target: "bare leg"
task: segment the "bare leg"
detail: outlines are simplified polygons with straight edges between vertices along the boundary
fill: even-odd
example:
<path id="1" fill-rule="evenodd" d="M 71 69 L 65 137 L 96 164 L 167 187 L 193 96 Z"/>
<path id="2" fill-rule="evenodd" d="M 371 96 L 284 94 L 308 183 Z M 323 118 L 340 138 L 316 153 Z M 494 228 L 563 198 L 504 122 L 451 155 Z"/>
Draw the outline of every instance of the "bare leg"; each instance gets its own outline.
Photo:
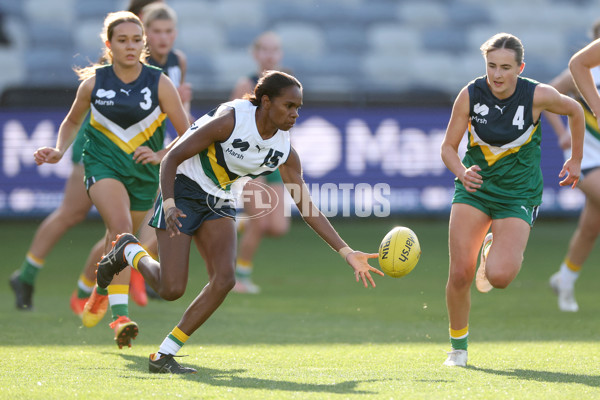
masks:
<path id="1" fill-rule="evenodd" d="M 178 325 L 183 332 L 190 335 L 204 323 L 221 304 L 235 283 L 234 271 L 236 242 L 235 226 L 234 221 L 228 218 L 220 218 L 204 222 L 194 236 L 197 247 L 205 260 L 209 278 L 209 282 L 187 309 Z M 149 257 L 144 257 L 139 260 L 138 268 L 150 285 L 166 300 L 175 300 L 182 296 L 186 289 L 189 264 L 189 249 L 192 238 L 183 234 L 170 238 L 165 230 L 157 230 L 161 264 Z"/>
<path id="2" fill-rule="evenodd" d="M 91 201 L 87 194 L 84 183 L 84 173 L 83 166 L 74 163 L 73 169 L 66 183 L 63 201 L 59 207 L 47 217 L 43 221 L 38 228 L 30 245 L 29 252 L 39 259 L 45 259 L 52 249 L 64 234 L 72 227 L 76 225 L 85 219 L 92 205 Z"/>
<path id="3" fill-rule="evenodd" d="M 489 216 L 469 205 L 457 203 L 452 205 L 449 228 L 449 247 L 450 259 L 449 276 L 446 288 L 447 307 L 451 328 L 457 330 L 465 328 L 468 324 L 471 304 L 470 290 L 475 274 L 479 250 L 491 223 Z"/>
<path id="4" fill-rule="evenodd" d="M 92 248 L 89 254 L 84 267 L 83 274 L 89 281 L 94 282 L 96 278 L 95 272 L 97 268 L 97 264 L 103 255 L 106 241 L 106 235 L 96 243 Z"/>
<path id="5" fill-rule="evenodd" d="M 495 288 L 506 288 L 514 279 L 520 270 L 523 261 L 523 257 L 531 229 L 528 223 L 519 218 L 506 218 L 502 219 L 493 220 L 492 224 L 493 242 L 490 248 L 486 261 L 485 269 L 488 280 Z"/>
<path id="6" fill-rule="evenodd" d="M 586 201 L 585 206 L 580 215 L 579 222 L 577 227 L 570 241 L 567 257 L 571 262 L 577 265 L 582 266 L 589 256 L 600 233 L 600 169 L 596 169 L 589 173 L 578 186 L 586 196 Z"/>

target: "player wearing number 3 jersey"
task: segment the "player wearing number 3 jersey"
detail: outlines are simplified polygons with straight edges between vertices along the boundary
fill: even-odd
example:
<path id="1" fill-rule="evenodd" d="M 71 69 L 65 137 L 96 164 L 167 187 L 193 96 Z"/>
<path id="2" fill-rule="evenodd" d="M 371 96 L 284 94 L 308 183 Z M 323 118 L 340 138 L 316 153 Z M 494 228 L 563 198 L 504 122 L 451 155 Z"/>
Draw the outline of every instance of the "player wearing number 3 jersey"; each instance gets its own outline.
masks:
<path id="1" fill-rule="evenodd" d="M 510 284 L 520 270 L 527 241 L 541 202 L 543 185 L 540 167 L 540 113 L 545 110 L 568 116 L 572 134 L 572 156 L 565 163 L 559 177 L 566 176 L 559 184 L 575 187 L 579 178 L 583 147 L 584 119 L 582 108 L 576 101 L 559 93 L 553 88 L 519 76 L 525 65 L 523 61 L 524 51 L 520 40 L 513 35 L 502 33 L 491 37 L 481 48 L 486 64 L 486 75 L 473 81 L 461 90 L 455 102 L 441 150 L 442 159 L 450 171 L 456 175 L 455 190 L 449 224 L 449 243 L 450 263 L 446 294 L 452 350 L 444 364 L 450 366 L 465 366 L 467 362 L 468 325 L 470 308 L 470 286 L 475 276 L 478 254 L 481 246 L 481 260 L 476 279 L 477 289 L 485 293 L 493 288 L 505 288 Z M 465 132 L 468 131 L 467 153 L 461 161 L 458 155 L 458 147 Z"/>

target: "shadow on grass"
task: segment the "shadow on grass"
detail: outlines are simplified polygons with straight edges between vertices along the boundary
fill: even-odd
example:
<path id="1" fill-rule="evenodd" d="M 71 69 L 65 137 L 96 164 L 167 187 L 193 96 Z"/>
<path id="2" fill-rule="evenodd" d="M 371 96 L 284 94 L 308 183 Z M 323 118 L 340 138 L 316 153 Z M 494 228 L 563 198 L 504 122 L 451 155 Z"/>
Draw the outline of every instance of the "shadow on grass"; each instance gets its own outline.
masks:
<path id="1" fill-rule="evenodd" d="M 497 370 L 485 368 L 481 368 L 472 366 L 465 367 L 472 370 L 500 376 L 506 376 L 525 380 L 529 380 L 541 382 L 558 383 L 575 383 L 585 385 L 592 387 L 600 387 L 600 375 L 593 375 L 573 374 L 525 369 L 501 370 Z"/>
<path id="2" fill-rule="evenodd" d="M 371 382 L 375 380 L 353 381 L 346 381 L 334 384 L 315 384 L 266 379 L 238 376 L 247 371 L 244 369 L 238 369 L 224 370 L 205 368 L 184 363 L 182 363 L 198 370 L 197 374 L 187 374 L 177 376 L 183 379 L 198 382 L 213 386 L 247 389 L 264 389 L 297 392 L 332 393 L 341 394 L 376 394 L 375 392 L 355 389 L 358 384 L 364 382 Z M 126 354 L 118 354 L 130 363 L 127 367 L 135 371 L 148 371 L 148 359 L 145 357 Z M 171 379 L 171 375 L 155 374 L 148 373 L 148 379 Z"/>

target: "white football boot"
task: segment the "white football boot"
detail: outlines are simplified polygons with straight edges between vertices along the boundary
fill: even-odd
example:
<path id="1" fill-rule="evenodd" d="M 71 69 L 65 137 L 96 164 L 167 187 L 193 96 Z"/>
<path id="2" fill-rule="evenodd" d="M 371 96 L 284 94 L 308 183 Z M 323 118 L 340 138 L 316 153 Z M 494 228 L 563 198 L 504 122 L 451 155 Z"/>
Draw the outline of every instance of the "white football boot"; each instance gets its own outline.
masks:
<path id="1" fill-rule="evenodd" d="M 560 275 L 560 271 L 552 275 L 549 282 L 550 286 L 558 297 L 558 305 L 560 310 L 564 312 L 577 312 L 579 308 L 574 295 L 574 287 L 564 287 L 561 283 Z"/>
<path id="2" fill-rule="evenodd" d="M 466 367 L 468 358 L 468 354 L 467 350 L 453 350 L 447 353 L 448 357 L 442 365 L 449 366 L 455 366 Z"/>
<path id="3" fill-rule="evenodd" d="M 493 289 L 493 287 L 489 282 L 486 276 L 486 272 L 485 268 L 487 252 L 486 251 L 491 245 L 493 238 L 491 231 L 486 236 L 483 242 L 482 249 L 481 247 L 480 265 L 477 271 L 475 281 L 476 286 L 477 290 L 483 293 L 486 293 Z"/>

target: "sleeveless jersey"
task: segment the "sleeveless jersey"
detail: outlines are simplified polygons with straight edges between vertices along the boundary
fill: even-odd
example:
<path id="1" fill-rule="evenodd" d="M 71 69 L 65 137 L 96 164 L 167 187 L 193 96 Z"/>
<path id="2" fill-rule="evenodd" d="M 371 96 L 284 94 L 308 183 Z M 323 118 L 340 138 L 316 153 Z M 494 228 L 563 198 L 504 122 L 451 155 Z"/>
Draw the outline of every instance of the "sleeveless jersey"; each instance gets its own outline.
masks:
<path id="1" fill-rule="evenodd" d="M 163 148 L 166 115 L 160 108 L 158 98 L 158 84 L 162 72 L 159 68 L 143 65 L 141 73 L 136 80 L 128 84 L 123 83 L 115 74 L 112 65 L 99 67 L 96 71 L 96 78 L 91 97 L 90 121 L 86 128 L 85 133 L 88 139 L 84 147 L 84 163 L 87 156 L 100 160 L 105 164 L 121 173 L 147 180 L 158 180 L 159 165 L 135 163 L 132 156 L 137 147 L 144 145 L 156 152 Z"/>
<path id="2" fill-rule="evenodd" d="M 149 56 L 146 61 L 150 65 L 154 66 L 161 69 L 172 81 L 177 89 L 180 85 L 182 77 L 182 71 L 179 63 L 179 59 L 173 50 L 171 50 L 168 55 L 167 60 L 165 64 L 159 64 L 156 60 Z"/>
<path id="3" fill-rule="evenodd" d="M 485 76 L 474 80 L 468 86 L 470 101 L 470 120 L 468 126 L 468 144 L 463 163 L 467 168 L 476 164 L 483 169 L 479 172 L 483 180 L 482 186 L 472 195 L 485 200 L 530 206 L 541 205 L 543 182 L 540 164 L 540 155 L 541 129 L 539 121 L 533 121 L 532 113 L 534 92 L 538 83 L 526 78 L 518 77 L 515 91 L 509 98 L 500 100 L 494 96 L 488 86 Z M 457 179 L 457 185 L 461 182 Z"/>
<path id="4" fill-rule="evenodd" d="M 267 175 L 277 170 L 278 166 L 286 162 L 291 150 L 290 135 L 289 131 L 279 131 L 272 137 L 266 140 L 261 137 L 257 129 L 255 118 L 256 107 L 248 100 L 237 99 L 223 104 L 199 119 L 186 131 L 181 140 L 192 134 L 197 129 L 212 120 L 217 113 L 225 108 L 233 108 L 235 112 L 235 125 L 232 133 L 228 139 L 223 142 L 216 142 L 200 153 L 186 160 L 178 166 L 177 173 L 185 175 L 196 182 L 206 192 L 224 199 L 233 199 L 235 195 L 231 194 L 231 184 L 241 177 L 247 177 L 254 178 L 261 175 Z"/>
<path id="5" fill-rule="evenodd" d="M 585 132 L 584 139 L 583 156 L 581 164 L 581 170 L 587 170 L 600 166 L 600 131 L 596 118 L 583 98 L 579 97 L 578 100 L 584 110 L 585 124 Z M 600 67 L 595 67 L 591 69 L 592 76 L 597 90 L 600 90 Z M 571 149 L 565 150 L 565 159 L 570 157 L 571 153 Z"/>

